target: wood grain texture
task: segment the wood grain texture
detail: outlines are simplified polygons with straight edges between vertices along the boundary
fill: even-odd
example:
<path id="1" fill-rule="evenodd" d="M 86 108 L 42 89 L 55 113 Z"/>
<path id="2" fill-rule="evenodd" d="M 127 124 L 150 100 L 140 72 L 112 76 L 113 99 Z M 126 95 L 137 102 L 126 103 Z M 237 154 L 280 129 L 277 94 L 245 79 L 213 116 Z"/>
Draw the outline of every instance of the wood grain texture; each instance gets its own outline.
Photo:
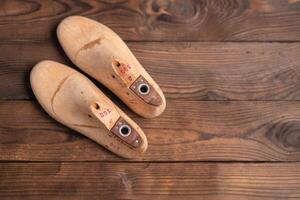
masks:
<path id="1" fill-rule="evenodd" d="M 159 0 L 141 1 L 137 0 L 121 1 L 94 1 L 83 0 L 79 1 L 63 0 L 58 1 L 44 0 L 19 1 L 15 0 L 2 0 L 0 3 L 0 40 L 47 40 L 54 35 L 56 25 L 64 18 L 71 15 L 82 15 L 98 20 L 107 25 L 117 32 L 123 39 L 127 40 L 142 41 L 146 40 L 157 41 L 175 40 L 212 41 L 300 41 L 300 3 L 296 0 L 224 0 L 220 1 L 202 0 L 175 1 L 169 0 Z"/>
<path id="2" fill-rule="evenodd" d="M 0 0 L 0 199 L 187 199 L 300 199 L 300 56 L 300 0 L 295 0 L 137 0 L 112 1 L 98 0 Z M 83 15 L 101 22 L 110 27 L 123 38 L 138 59 L 162 88 L 167 98 L 167 109 L 163 115 L 154 119 L 142 119 L 128 110 L 124 110 L 144 129 L 150 144 L 147 154 L 138 160 L 125 160 L 116 156 L 85 137 L 61 125 L 49 117 L 35 101 L 29 85 L 29 72 L 36 63 L 44 59 L 51 59 L 74 67 L 65 55 L 58 43 L 55 31 L 58 24 L 62 19 L 71 15 Z M 97 85 L 123 109 L 125 105 L 102 86 Z"/>
<path id="3" fill-rule="evenodd" d="M 52 163 L 1 163 L 0 168 L 0 199 L 58 199 L 144 199 L 195 199 L 199 200 L 216 199 L 300 199 L 300 170 L 299 163 L 279 164 L 269 164 L 265 163 L 259 164 L 215 163 L 211 164 L 199 163 L 189 163 L 188 165 L 181 163 L 135 163 L 130 165 L 123 163 L 100 163 L 96 162 L 88 163 L 66 163 L 62 162 Z"/>
<path id="4" fill-rule="evenodd" d="M 164 115 L 154 119 L 141 119 L 127 110 L 126 111 L 141 127 L 147 136 L 149 144 L 148 150 L 143 157 L 131 161 L 210 161 L 300 161 L 300 141 L 299 137 L 300 121 L 300 102 L 296 101 L 257 102 L 247 101 L 238 101 L 234 102 L 222 101 L 212 102 L 206 101 L 178 101 L 170 100 Z M 121 159 L 103 149 L 101 146 L 59 124 L 46 115 L 36 102 L 26 101 L 2 101 L 0 105 L 0 160 L 56 161 L 113 161 Z"/>
<path id="5" fill-rule="evenodd" d="M 300 43 L 210 43 L 192 42 L 194 43 L 182 42 L 171 43 L 165 42 L 152 42 L 148 43 L 138 42 L 130 42 L 129 47 L 154 79 L 161 87 L 168 99 L 201 100 L 300 100 L 300 59 L 299 55 L 300 49 Z M 31 99 L 33 98 L 29 84 L 29 72 L 34 65 L 39 61 L 45 59 L 55 60 L 73 66 L 67 59 L 58 45 L 55 46 L 51 43 L 29 42 L 1 42 L 0 48 L 1 56 L 0 62 L 1 66 L 0 71 L 0 99 Z M 17 57 L 15 52 L 18 52 Z"/>

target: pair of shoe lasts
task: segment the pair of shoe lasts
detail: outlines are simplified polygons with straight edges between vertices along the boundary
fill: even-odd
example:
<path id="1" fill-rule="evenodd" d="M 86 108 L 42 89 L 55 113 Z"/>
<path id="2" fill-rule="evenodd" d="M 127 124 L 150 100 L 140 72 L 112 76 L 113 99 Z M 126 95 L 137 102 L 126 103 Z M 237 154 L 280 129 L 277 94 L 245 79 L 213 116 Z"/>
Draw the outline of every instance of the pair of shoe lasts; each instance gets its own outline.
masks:
<path id="1" fill-rule="evenodd" d="M 139 126 L 131 119 L 96 87 L 88 78 L 71 68 L 59 63 L 52 61 L 42 61 L 35 65 L 31 72 L 30 80 L 33 91 L 37 99 L 44 109 L 55 119 L 65 125 L 79 132 L 120 156 L 128 158 L 137 157 L 146 151 L 148 145 L 146 136 Z M 65 52 L 75 65 L 104 85 L 112 91 L 124 101 L 133 111 L 142 116 L 148 118 L 156 117 L 162 113 L 166 105 L 165 98 L 160 88 L 154 81 L 137 60 L 119 36 L 107 27 L 97 22 L 87 18 L 78 16 L 74 16 L 64 19 L 59 25 L 57 31 L 58 38 Z"/>

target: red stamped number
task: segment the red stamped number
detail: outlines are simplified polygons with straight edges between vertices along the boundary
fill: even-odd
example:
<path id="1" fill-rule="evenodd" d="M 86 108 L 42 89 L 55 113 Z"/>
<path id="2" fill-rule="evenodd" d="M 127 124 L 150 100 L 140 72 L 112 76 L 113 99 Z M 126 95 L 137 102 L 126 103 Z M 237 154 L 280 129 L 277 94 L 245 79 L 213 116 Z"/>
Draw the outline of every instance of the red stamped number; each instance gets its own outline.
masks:
<path id="1" fill-rule="evenodd" d="M 108 109 L 105 109 L 99 113 L 101 118 L 103 118 L 111 113 L 111 109 L 110 108 L 106 108 Z"/>
<path id="2" fill-rule="evenodd" d="M 123 75 L 126 74 L 132 67 L 129 65 L 131 64 L 124 65 L 126 64 L 123 64 L 119 71 L 121 72 L 119 73 Z"/>

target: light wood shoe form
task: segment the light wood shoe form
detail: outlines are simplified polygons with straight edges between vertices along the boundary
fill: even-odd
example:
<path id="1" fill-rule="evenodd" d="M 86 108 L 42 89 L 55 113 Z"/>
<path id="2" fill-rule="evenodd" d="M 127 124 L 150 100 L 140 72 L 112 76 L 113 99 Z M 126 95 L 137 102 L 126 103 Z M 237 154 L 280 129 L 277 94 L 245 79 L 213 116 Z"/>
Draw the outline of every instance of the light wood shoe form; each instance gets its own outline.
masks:
<path id="1" fill-rule="evenodd" d="M 140 156 L 147 148 L 147 139 L 140 127 L 132 120 L 111 101 L 89 80 L 85 76 L 74 70 L 62 64 L 52 61 L 43 61 L 34 66 L 31 72 L 30 80 L 33 91 L 37 99 L 44 109 L 56 120 L 88 137 L 113 152 L 123 157 L 130 158 Z"/>
<path id="2" fill-rule="evenodd" d="M 134 111 L 141 116 L 149 118 L 155 117 L 161 114 L 164 110 L 166 106 L 165 98 L 160 88 L 141 65 L 120 37 L 108 27 L 91 19 L 79 16 L 72 16 L 63 20 L 59 25 L 57 31 L 58 38 L 63 48 L 71 61 L 88 74 L 103 84 L 112 91 L 119 97 Z"/>

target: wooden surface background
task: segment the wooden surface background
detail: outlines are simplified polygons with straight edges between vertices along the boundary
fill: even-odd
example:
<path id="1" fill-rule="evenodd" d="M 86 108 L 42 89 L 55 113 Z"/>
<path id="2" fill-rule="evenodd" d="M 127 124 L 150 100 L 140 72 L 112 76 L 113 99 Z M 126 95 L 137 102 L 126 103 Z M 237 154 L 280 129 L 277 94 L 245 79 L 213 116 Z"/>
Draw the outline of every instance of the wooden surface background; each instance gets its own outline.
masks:
<path id="1" fill-rule="evenodd" d="M 131 0 L 99 1 L 77 0 L 0 0 L 0 199 L 184 199 L 300 199 L 300 12 L 300 0 L 151 0 L 147 1 Z M 149 148 L 144 157 L 136 160 L 127 160 L 118 157 L 81 135 L 59 124 L 48 116 L 37 103 L 31 91 L 28 76 L 33 65 L 42 59 L 50 59 L 67 64 L 77 69 L 68 59 L 59 45 L 55 33 L 56 26 L 63 18 L 71 15 L 83 15 L 97 20 L 109 26 L 122 37 L 139 60 L 162 88 L 167 98 L 167 108 L 163 115 L 154 119 L 142 119 L 133 113 L 118 99 L 101 85 L 97 84 L 111 98 L 136 120 L 146 133 L 149 140 Z"/>

